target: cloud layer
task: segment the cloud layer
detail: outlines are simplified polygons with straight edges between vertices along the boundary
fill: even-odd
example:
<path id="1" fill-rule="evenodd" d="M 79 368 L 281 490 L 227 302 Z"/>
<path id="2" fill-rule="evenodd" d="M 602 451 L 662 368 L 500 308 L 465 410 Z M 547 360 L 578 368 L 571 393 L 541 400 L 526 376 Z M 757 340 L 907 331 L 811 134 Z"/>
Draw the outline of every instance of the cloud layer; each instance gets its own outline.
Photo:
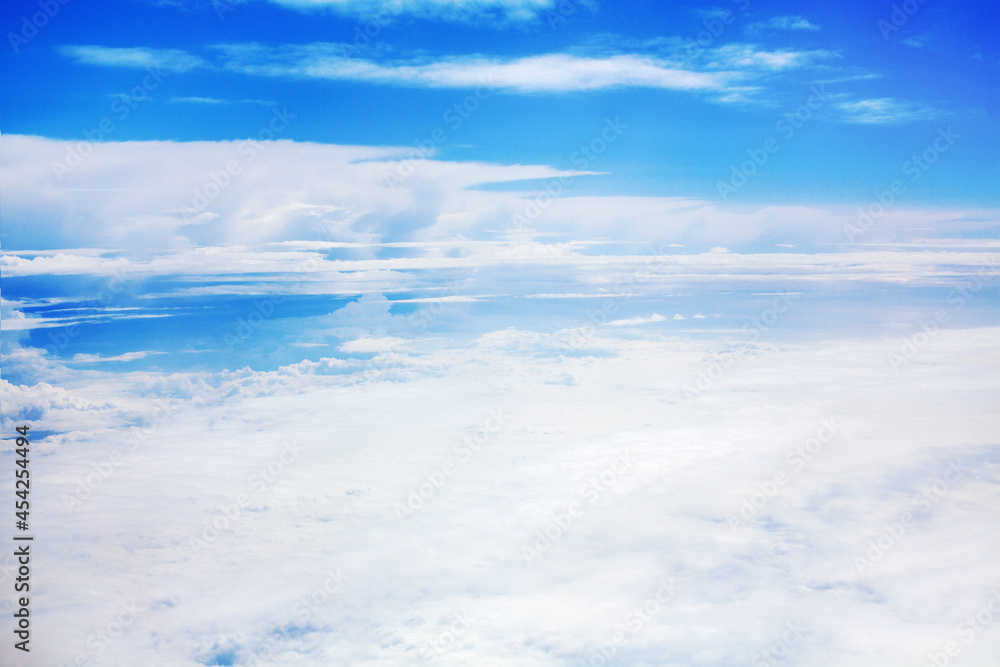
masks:
<path id="1" fill-rule="evenodd" d="M 958 640 L 967 665 L 987 665 L 1000 647 L 989 629 L 966 642 L 955 626 L 987 605 L 995 587 L 997 469 L 996 241 L 981 237 L 997 223 L 991 211 L 901 210 L 886 211 L 852 239 L 857 210 L 797 206 L 733 208 L 691 198 L 553 195 L 542 185 L 587 178 L 590 170 L 445 161 L 406 147 L 334 146 L 286 141 L 85 143 L 4 136 L 4 255 L 2 429 L 32 424 L 33 472 L 48 499 L 35 510 L 44 586 L 32 601 L 36 633 L 61 637 L 36 652 L 45 663 L 298 664 L 596 664 L 608 654 L 623 664 L 737 664 L 780 655 L 800 663 L 910 665 Z M 0 584 L 11 577 L 13 563 L 0 557 Z M 490 182 L 519 186 L 513 191 L 484 190 Z M 10 488 L 13 466 L 4 465 L 0 483 Z"/>
<path id="2" fill-rule="evenodd" d="M 57 387 L 2 387 L 7 416 L 61 431 L 37 442 L 35 469 L 55 500 L 39 508 L 39 537 L 56 546 L 37 561 L 60 593 L 38 592 L 33 613 L 38 633 L 58 632 L 63 641 L 39 646 L 41 658 L 53 664 L 120 659 L 188 665 L 260 664 L 405 664 L 427 659 L 456 663 L 584 664 L 622 632 L 615 659 L 634 664 L 667 660 L 680 664 L 746 663 L 780 643 L 789 623 L 802 630 L 799 639 L 773 650 L 804 663 L 910 665 L 957 638 L 955 625 L 985 606 L 993 593 L 996 538 L 990 527 L 997 491 L 996 397 L 995 328 L 940 333 L 914 364 L 896 373 L 885 360 L 896 341 L 885 338 L 796 344 L 739 360 L 691 403 L 683 391 L 722 351 L 715 342 L 592 339 L 611 356 L 537 358 L 514 341 L 539 334 L 517 331 L 425 355 L 405 355 L 357 385 L 347 372 L 290 367 L 271 374 L 246 371 L 218 376 L 72 373 Z M 1000 646 L 989 628 L 961 647 L 967 664 L 985 665 Z M 917 519 L 900 536 L 882 537 L 907 510 Z M 111 639 L 106 627 L 133 608 L 126 632 Z M 672 593 L 642 610 L 666 583 Z"/>

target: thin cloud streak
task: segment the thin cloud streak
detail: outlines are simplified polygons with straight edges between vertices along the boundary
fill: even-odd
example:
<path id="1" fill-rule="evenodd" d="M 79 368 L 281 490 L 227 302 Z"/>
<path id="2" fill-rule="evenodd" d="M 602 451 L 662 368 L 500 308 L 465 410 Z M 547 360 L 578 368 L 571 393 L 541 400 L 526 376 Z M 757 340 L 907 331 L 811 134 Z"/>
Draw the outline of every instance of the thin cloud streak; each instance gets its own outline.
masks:
<path id="1" fill-rule="evenodd" d="M 204 65 L 204 60 L 181 49 L 158 49 L 142 47 L 111 47 L 96 45 L 70 45 L 59 48 L 59 52 L 81 64 L 95 66 L 135 68 L 159 68 L 173 72 L 186 72 Z"/>

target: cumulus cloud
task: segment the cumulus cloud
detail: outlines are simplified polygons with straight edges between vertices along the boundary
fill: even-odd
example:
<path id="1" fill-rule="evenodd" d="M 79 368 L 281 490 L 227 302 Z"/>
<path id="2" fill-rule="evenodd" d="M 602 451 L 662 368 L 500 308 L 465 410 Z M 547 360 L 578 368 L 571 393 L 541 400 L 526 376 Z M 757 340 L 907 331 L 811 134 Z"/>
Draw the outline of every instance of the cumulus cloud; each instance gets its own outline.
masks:
<path id="1" fill-rule="evenodd" d="M 7 193 L 0 205 L 7 224 L 8 248 L 34 248 L 35 253 L 4 251 L 4 273 L 109 273 L 129 269 L 195 272 L 284 271 L 310 277 L 301 267 L 328 266 L 320 253 L 385 248 L 411 249 L 415 255 L 393 259 L 385 268 L 402 268 L 421 256 L 444 265 L 483 260 L 570 261 L 598 237 L 661 242 L 665 253 L 678 252 L 677 245 L 738 247 L 767 236 L 791 243 L 847 243 L 844 226 L 856 223 L 857 210 L 802 206 L 769 206 L 739 209 L 691 198 L 602 196 L 557 196 L 531 224 L 538 231 L 568 235 L 569 243 L 510 243 L 496 234 L 515 231 L 514 215 L 525 215 L 539 191 L 490 191 L 477 188 L 485 184 L 537 180 L 544 184 L 587 174 L 539 165 L 508 165 L 446 161 L 417 156 L 407 147 L 353 147 L 295 143 L 287 141 L 260 142 L 247 154 L 247 142 L 122 142 L 97 144 L 81 165 L 68 173 L 55 173 L 53 167 L 74 150 L 75 143 L 8 134 L 0 145 Z M 988 229 L 997 216 L 989 211 L 908 209 L 886 211 L 856 244 L 910 240 L 912 226 L 935 228 L 945 238 Z M 222 190 L 215 188 L 211 176 L 235 158 L 244 169 Z M 440 247 L 464 248 L 460 254 L 435 252 Z M 413 170 L 407 178 L 393 180 L 404 166 Z M 376 264 L 343 265 L 351 270 Z M 163 184 L 152 191 L 148 183 Z"/>

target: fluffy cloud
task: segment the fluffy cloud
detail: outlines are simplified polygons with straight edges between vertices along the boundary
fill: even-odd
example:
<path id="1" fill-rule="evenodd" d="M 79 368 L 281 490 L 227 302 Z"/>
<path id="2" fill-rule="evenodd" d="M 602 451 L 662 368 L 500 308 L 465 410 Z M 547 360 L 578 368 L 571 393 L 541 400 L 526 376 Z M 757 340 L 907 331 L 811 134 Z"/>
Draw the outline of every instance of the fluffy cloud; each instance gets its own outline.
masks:
<path id="1" fill-rule="evenodd" d="M 585 664 L 610 646 L 621 663 L 738 664 L 766 655 L 792 625 L 800 635 L 783 649 L 798 662 L 913 664 L 955 638 L 955 624 L 982 608 L 992 593 L 996 546 L 986 541 L 997 497 L 995 312 L 988 298 L 997 272 L 997 243 L 976 232 L 995 224 L 991 212 L 928 210 L 887 212 L 852 245 L 844 231 L 857 212 L 805 207 L 728 208 L 699 200 L 655 197 L 554 197 L 541 206 L 539 191 L 487 191 L 475 185 L 565 177 L 552 167 L 415 160 L 410 150 L 262 141 L 222 187 L 219 172 L 241 157 L 239 142 L 100 143 L 61 180 L 52 168 L 79 144 L 8 135 L 3 142 L 5 247 L 2 316 L 19 328 L 4 334 L 3 432 L 30 422 L 40 501 L 32 516 L 48 549 L 36 561 L 49 583 L 32 599 L 34 631 L 61 641 L 40 643 L 36 656 L 46 664 L 111 661 L 178 664 L 409 664 L 429 660 L 467 664 Z M 970 665 L 1000 651 L 993 633 L 962 647 Z M 299 297 L 310 297 L 312 310 L 277 312 Z M 386 181 L 409 159 L 413 170 L 399 182 Z M 226 336 L 241 336 L 242 355 L 226 350 Z M 0 558 L 0 584 L 11 577 L 12 562 Z M 37 295 L 18 288 L 33 280 L 48 286 Z M 3 466 L 0 484 L 12 488 L 12 466 Z M 858 309 L 858 293 L 878 307 Z"/>
<path id="2" fill-rule="evenodd" d="M 312 257 L 304 252 L 369 247 L 373 252 L 387 243 L 424 243 L 411 249 L 431 256 L 438 247 L 466 248 L 479 254 L 526 253 L 538 244 L 497 241 L 497 230 L 513 235 L 518 215 L 536 231 L 570 233 L 568 243 L 546 243 L 546 253 L 575 254 L 598 237 L 734 246 L 777 235 L 791 242 L 846 243 L 845 225 L 856 223 L 857 211 L 798 206 L 729 207 L 691 198 L 595 196 L 550 196 L 546 190 L 586 176 L 588 172 L 559 170 L 543 165 L 502 165 L 438 160 L 414 148 L 337 146 L 277 141 L 194 142 L 128 142 L 92 144 L 7 135 L 0 149 L 5 165 L 2 211 L 7 224 L 8 247 L 35 249 L 33 262 L 40 267 L 73 266 L 76 272 L 123 269 L 127 261 L 201 249 L 196 261 L 204 266 L 242 266 L 225 254 L 271 242 L 287 242 L 294 245 L 260 247 L 260 262 L 291 262 Z M 916 223 L 955 236 L 989 227 L 996 215 L 985 210 L 887 210 L 858 242 L 911 241 L 908 229 Z M 475 189 L 484 184 L 538 180 L 532 190 L 498 192 Z M 9 271 L 24 270 L 24 260 L 7 259 Z M 77 165 L 65 173 L 59 168 L 70 162 Z M 207 246 L 228 245 L 230 249 L 207 250 Z M 225 173 L 234 162 L 239 174 Z M 148 183 L 163 184 L 150 192 Z"/>
<path id="3" fill-rule="evenodd" d="M 61 642 L 38 645 L 40 659 L 59 665 L 78 658 L 168 661 L 178 665 L 269 664 L 409 663 L 430 657 L 447 662 L 584 663 L 623 633 L 615 658 L 633 664 L 657 660 L 747 662 L 773 647 L 791 622 L 802 634 L 784 649 L 800 663 L 828 659 L 854 665 L 860 655 L 903 667 L 956 639 L 955 624 L 985 606 L 992 592 L 995 546 L 982 541 L 997 495 L 995 424 L 989 406 L 996 400 L 995 328 L 941 331 L 906 368 L 894 370 L 886 357 L 898 344 L 892 336 L 784 345 L 768 355 L 741 357 L 692 402 L 683 392 L 720 352 L 719 341 L 594 339 L 613 355 L 540 358 L 520 354 L 518 339 L 535 347 L 539 333 L 513 331 L 435 353 L 435 367 L 353 384 L 342 375 L 251 372 L 176 378 L 103 373 L 67 378 L 64 389 L 3 387 L 5 401 L 44 406 L 35 428 L 56 424 L 72 433 L 39 441 L 48 493 L 57 500 L 38 514 L 39 532 L 56 550 L 39 562 L 60 593 L 38 592 L 32 613 L 37 633 L 60 632 Z M 85 414 L 97 407 L 111 411 L 118 401 L 148 404 L 142 438 L 95 433 Z M 962 649 L 970 664 L 983 664 L 1000 646 L 986 631 Z M 152 382 L 176 396 L 169 410 L 155 411 L 152 398 L 126 399 Z M 97 380 L 111 400 L 99 404 L 71 396 Z M 125 612 L 134 613 L 120 637 L 106 631 Z M 886 533 L 905 511 L 916 519 L 901 533 Z M 122 463 L 110 465 L 114 452 L 128 453 Z M 651 604 L 666 582 L 671 594 Z"/>

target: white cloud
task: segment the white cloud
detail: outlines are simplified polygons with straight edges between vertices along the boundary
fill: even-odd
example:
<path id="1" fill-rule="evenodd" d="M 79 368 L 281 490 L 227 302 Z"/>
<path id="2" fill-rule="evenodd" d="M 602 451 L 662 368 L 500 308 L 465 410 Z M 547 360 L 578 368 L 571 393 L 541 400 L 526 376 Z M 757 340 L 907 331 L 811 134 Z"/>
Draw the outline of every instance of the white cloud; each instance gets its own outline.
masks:
<path id="1" fill-rule="evenodd" d="M 667 319 L 663 316 L 655 313 L 648 317 L 640 317 L 625 319 L 614 320 L 607 323 L 608 326 L 629 326 L 664 321 Z"/>
<path id="2" fill-rule="evenodd" d="M 795 31 L 818 31 L 820 27 L 801 16 L 779 16 L 763 21 L 754 22 L 748 25 L 747 30 L 751 32 L 757 32 L 768 29 Z"/>
<path id="3" fill-rule="evenodd" d="M 316 259 L 308 253 L 269 253 L 225 246 L 200 248 L 184 254 L 164 255 L 150 261 L 96 260 L 67 256 L 27 260 L 11 255 L 0 256 L 0 263 L 6 276 L 59 275 L 120 275 L 142 279 L 154 276 L 193 277 L 257 276 L 272 273 L 277 280 L 265 290 L 234 290 L 222 284 L 218 289 L 190 293 L 253 294 L 291 287 L 298 293 L 356 294 L 366 282 L 345 283 L 353 274 L 380 276 L 382 286 L 393 285 L 397 289 L 414 286 L 404 276 L 421 272 L 468 270 L 516 266 L 526 271 L 560 267 L 564 270 L 571 268 L 590 276 L 585 280 L 597 284 L 644 270 L 644 281 L 668 280 L 672 277 L 703 281 L 764 280 L 776 275 L 793 275 L 800 280 L 822 281 L 861 280 L 896 282 L 914 279 L 946 281 L 994 261 L 995 253 L 983 252 L 861 250 L 849 252 L 809 253 L 755 253 L 715 252 L 661 255 L 581 255 L 555 257 L 538 254 L 516 255 L 477 254 L 458 258 L 422 257 L 351 260 Z M 415 303 L 457 303 L 490 298 L 485 294 L 423 297 L 402 300 Z M 124 317 L 164 317 L 168 314 L 128 314 Z M 310 261 L 312 268 L 305 274 L 298 269 Z"/>
<path id="4" fill-rule="evenodd" d="M 996 241 L 924 238 L 993 228 L 996 211 L 898 209 L 879 217 L 862 244 L 847 246 L 844 232 L 857 210 L 798 206 L 728 207 L 692 198 L 558 197 L 532 223 L 542 237 L 505 241 L 512 219 L 537 193 L 476 190 L 480 183 L 559 177 L 551 166 L 421 161 L 411 177 L 393 189 L 383 179 L 411 150 L 269 141 L 192 224 L 178 212 L 214 170 L 239 155 L 236 142 L 132 142 L 99 144 L 81 166 L 59 181 L 50 168 L 74 143 L 7 135 L 1 144 L 4 231 L 19 249 L 0 257 L 4 277 L 102 275 L 158 290 L 164 276 L 181 285 L 174 294 L 365 294 L 329 314 L 293 320 L 294 342 L 330 355 L 263 370 L 110 373 L 103 361 L 141 361 L 142 351 L 59 358 L 24 344 L 3 347 L 3 372 L 32 368 L 40 380 L 31 386 L 0 380 L 3 431 L 31 422 L 45 485 L 38 516 L 46 539 L 45 585 L 31 601 L 38 642 L 38 664 L 81 664 L 105 659 L 140 664 L 332 664 L 421 664 L 464 612 L 471 624 L 436 663 L 584 665 L 669 576 L 678 592 L 616 650 L 619 664 L 746 664 L 780 638 L 786 622 L 801 621 L 808 634 L 786 657 L 796 664 L 916 664 L 953 637 L 956 621 L 981 609 L 996 581 L 996 498 L 997 327 L 953 325 L 926 332 L 920 326 L 940 305 L 933 299 L 899 306 L 883 293 L 937 294 L 996 264 Z M 747 344 L 742 316 L 709 335 L 623 325 L 665 321 L 664 312 L 734 312 L 759 296 L 766 307 L 790 283 L 803 294 L 777 323 L 760 310 L 759 344 Z M 403 326 L 385 294 L 437 307 L 444 320 L 471 294 L 477 309 L 506 298 L 476 321 L 462 320 L 441 335 Z M 878 300 L 881 331 L 828 332 L 845 311 L 830 308 L 845 291 Z M 859 573 L 854 559 L 906 510 L 921 518 L 878 561 Z M 913 505 L 956 458 L 970 471 L 924 512 Z M 138 608 L 136 620 L 97 656 L 91 637 L 117 620 L 123 602 Z M 985 664 L 1000 651 L 1000 634 L 983 632 L 964 657 Z M 927 335 L 909 365 L 894 370 L 889 355 L 917 332 Z M 549 294 L 579 316 L 568 328 L 537 297 Z M 831 418 L 837 435 L 817 452 L 809 439 Z M 0 303 L 5 318 L 35 301 L 20 295 Z M 751 500 L 761 505 L 744 526 L 728 523 Z M 773 494 L 760 495 L 778 471 L 790 476 Z M 344 575 L 335 591 L 318 594 L 332 572 Z M 418 510 L 403 523 L 397 512 L 414 497 Z M 795 329 L 811 312 L 820 320 L 809 333 Z M 13 489 L 12 466 L 2 466 L 0 486 Z M 574 501 L 584 508 L 569 526 L 563 516 Z M 523 548 L 543 543 L 542 554 L 526 563 Z M 505 417 L 501 428 L 485 433 L 491 412 Z M 808 446 L 814 453 L 800 468 L 792 464 Z M 0 585 L 13 572 L 0 555 Z M 0 661 L 13 662 L 8 641 L 0 646 Z M 779 239 L 800 250 L 770 252 Z M 39 238 L 58 250 L 30 251 Z M 376 354 L 376 359 L 339 358 L 338 354 Z M 524 325 L 533 308 L 540 327 Z M 610 476 L 619 455 L 629 463 Z"/>
<path id="5" fill-rule="evenodd" d="M 185 97 L 171 97 L 168 102 L 174 104 L 190 104 L 214 106 L 218 106 L 229 105 L 234 103 L 259 105 L 272 107 L 277 106 L 275 102 L 266 100 L 252 99 L 246 99 L 232 100 L 209 97 L 191 96 Z"/>
<path id="6" fill-rule="evenodd" d="M 439 88 L 494 88 L 518 92 L 560 92 L 593 90 L 624 86 L 661 88 L 679 90 L 712 90 L 726 87 L 733 75 L 723 72 L 702 72 L 687 70 L 648 56 L 626 54 L 601 57 L 588 57 L 565 54 L 549 54 L 510 59 L 467 57 L 416 63 L 383 63 L 344 56 L 340 46 L 333 44 L 312 44 L 271 50 L 258 46 L 234 46 L 219 47 L 223 54 L 223 65 L 228 69 L 254 75 L 349 80 L 398 85 Z"/>
<path id="7" fill-rule="evenodd" d="M 44 525 L 51 549 L 45 577 L 59 596 L 40 590 L 32 602 L 33 628 L 61 638 L 38 646 L 37 660 L 49 665 L 116 655 L 145 664 L 201 665 L 221 662 L 326 665 L 332 656 L 346 664 L 413 664 L 444 643 L 442 662 L 540 664 L 586 663 L 619 628 L 627 634 L 615 657 L 624 664 L 745 664 L 782 637 L 786 622 L 800 621 L 806 632 L 785 658 L 799 664 L 917 664 L 954 637 L 956 622 L 984 607 L 995 586 L 995 544 L 983 538 L 995 523 L 997 328 L 940 331 L 916 364 L 896 374 L 885 360 L 895 337 L 827 338 L 736 361 L 705 395 L 688 404 L 681 391 L 721 348 L 718 339 L 631 340 L 598 336 L 593 342 L 613 354 L 572 358 L 529 355 L 545 334 L 520 330 L 493 337 L 498 345 L 448 346 L 435 352 L 432 365 L 353 387 L 339 360 L 325 360 L 329 374 L 306 372 L 307 364 L 271 372 L 155 374 L 75 371 L 58 386 L 16 387 L 0 380 L 6 430 L 18 418 L 60 433 L 33 443 L 52 503 Z M 860 574 L 854 562 L 906 510 L 919 518 Z M 530 563 L 522 554 L 573 501 L 583 511 Z M 677 593 L 636 629 L 624 619 L 654 594 L 663 578 L 673 578 Z M 99 657 L 87 639 L 117 619 L 123 601 L 139 612 Z M 415 514 L 402 523 L 395 510 L 449 461 L 453 466 Z M 727 523 L 780 470 L 788 476 L 745 525 Z M 1000 635 L 986 631 L 962 649 L 969 664 L 986 664 L 1000 649 Z M 831 419 L 837 433 L 798 468 L 789 460 Z M 455 449 L 475 437 L 493 410 L 506 421 L 466 457 Z M 938 497 L 933 490 L 953 460 L 967 471 Z M 441 641 L 461 612 L 470 625 L 458 642 Z M 343 583 L 312 598 L 333 572 Z M 90 494 L 69 512 L 61 504 L 82 491 Z M 925 492 L 936 498 L 925 511 L 912 500 Z M 153 399 L 170 394 L 168 409 L 157 412 Z M 107 468 L 114 452 L 127 453 L 123 462 Z M 629 465 L 609 473 L 621 454 Z"/>
<path id="8" fill-rule="evenodd" d="M 191 205 L 192 193 L 211 182 L 208 175 L 239 155 L 237 142 L 138 142 L 98 144 L 84 163 L 59 183 L 50 166 L 72 148 L 73 143 L 7 135 L 0 145 L 5 193 L 1 205 L 9 247 L 29 248 L 42 236 L 58 251 L 4 251 L 0 261 L 4 276 L 97 275 L 136 281 L 155 276 L 210 280 L 211 285 L 176 287 L 176 294 L 266 294 L 271 292 L 350 295 L 430 288 L 427 277 L 450 271 L 476 271 L 483 281 L 450 294 L 428 290 L 398 297 L 415 304 L 469 302 L 507 293 L 503 272 L 514 266 L 525 276 L 572 272 L 582 276 L 562 298 L 595 298 L 622 293 L 614 281 L 637 271 L 651 254 L 660 256 L 648 280 L 669 285 L 672 276 L 697 281 L 763 281 L 780 274 L 812 281 L 946 281 L 987 261 L 993 248 L 956 246 L 947 240 L 995 226 L 996 214 L 988 211 L 899 209 L 886 212 L 862 238 L 870 245 L 847 245 L 845 226 L 856 222 L 857 210 L 798 206 L 736 209 L 701 200 L 661 197 L 557 197 L 533 223 L 536 232 L 557 236 L 559 240 L 522 242 L 503 238 L 513 230 L 512 216 L 524 209 L 537 193 L 478 190 L 479 183 L 556 177 L 563 172 L 541 165 L 497 165 L 424 160 L 407 181 L 392 189 L 384 183 L 410 149 L 331 146 L 285 142 L 265 143 L 252 163 L 207 205 L 197 224 L 189 225 L 180 210 Z M 66 325 L 83 317 L 21 317 L 5 311 L 3 329 Z M 932 229 L 943 237 L 938 247 L 885 245 L 911 241 L 914 227 Z M 595 253 L 591 240 L 600 238 L 646 244 L 648 254 L 605 244 Z M 797 251 L 760 252 L 748 248 L 766 238 L 770 249 L 778 238 Z M 527 282 L 526 294 L 551 295 L 551 285 Z M 149 317 L 152 313 L 105 313 L 107 317 Z M 23 312 L 24 304 L 5 306 Z M 154 240 L 161 250 L 147 251 Z"/>
<path id="9" fill-rule="evenodd" d="M 742 101 L 759 89 L 752 82 L 767 74 L 811 67 L 839 56 L 827 50 L 800 51 L 791 49 L 765 50 L 751 44 L 730 44 L 702 51 L 696 59 L 685 64 L 682 56 L 665 59 L 643 54 L 621 53 L 596 56 L 555 53 L 509 58 L 477 55 L 432 59 L 380 61 L 351 56 L 347 47 L 333 42 L 269 47 L 258 44 L 216 45 L 214 64 L 182 51 L 83 46 L 63 47 L 63 53 L 85 64 L 130 67 L 155 65 L 181 72 L 201 66 L 217 67 L 253 76 L 338 80 L 411 87 L 485 89 L 522 93 L 564 93 L 631 87 L 726 93 L 722 101 Z M 208 103 L 215 98 L 180 97 L 177 101 Z"/>
<path id="10" fill-rule="evenodd" d="M 558 12 L 559 0 L 397 0 L 392 3 L 377 2 L 373 0 L 270 0 L 275 4 L 301 11 L 329 10 L 376 21 L 376 25 L 382 25 L 401 15 L 410 15 L 430 19 L 483 22 L 490 20 L 521 22 L 534 20 L 546 12 Z M 571 6 L 574 13 L 595 4 L 590 0 L 576 0 Z"/>
<path id="11" fill-rule="evenodd" d="M 61 53 L 79 63 L 88 65 L 135 68 L 154 68 L 174 72 L 185 72 L 203 66 L 205 62 L 199 57 L 177 49 L 159 49 L 140 47 L 127 48 L 92 45 L 71 45 L 58 48 Z"/>
<path id="12" fill-rule="evenodd" d="M 825 61 L 841 58 L 836 52 L 822 49 L 805 51 L 791 49 L 765 50 L 751 44 L 727 44 L 704 52 L 710 66 L 721 69 L 780 71 L 810 67 Z"/>
<path id="13" fill-rule="evenodd" d="M 943 111 L 927 104 L 891 98 L 877 98 L 864 100 L 840 102 L 836 106 L 846 122 L 864 124 L 892 124 L 934 119 L 947 115 Z"/>
<path id="14" fill-rule="evenodd" d="M 164 352 L 154 351 L 136 351 L 110 356 L 106 356 L 98 354 L 75 354 L 72 358 L 72 362 L 77 363 L 88 363 L 119 362 L 143 359 L 151 355 L 165 354 Z"/>
<path id="15" fill-rule="evenodd" d="M 74 315 L 66 317 L 53 317 L 27 316 L 24 312 L 16 310 L 4 311 L 0 329 L 4 331 L 27 331 L 35 329 L 66 327 L 87 323 L 104 322 L 112 320 L 133 319 L 149 319 L 170 317 L 170 313 L 138 313 L 131 309 L 117 312 L 110 308 L 103 308 L 98 314 L 82 315 Z M 75 264 L 75 268 L 68 268 L 69 272 L 80 271 L 80 266 Z M 0 266 L 2 266 L 7 256 L 0 256 Z M 74 266 L 71 259 L 60 256 L 65 258 L 70 266 Z M 57 268 L 55 273 L 48 275 L 60 275 Z M 34 306 L 41 305 L 38 303 L 28 303 Z M 90 272 L 84 269 L 82 273 Z"/>
<path id="16" fill-rule="evenodd" d="M 206 97 L 199 97 L 193 96 L 191 97 L 171 97 L 169 100 L 170 103 L 181 104 L 197 104 L 215 106 L 222 105 L 226 105 L 230 103 L 228 100 Z"/>

